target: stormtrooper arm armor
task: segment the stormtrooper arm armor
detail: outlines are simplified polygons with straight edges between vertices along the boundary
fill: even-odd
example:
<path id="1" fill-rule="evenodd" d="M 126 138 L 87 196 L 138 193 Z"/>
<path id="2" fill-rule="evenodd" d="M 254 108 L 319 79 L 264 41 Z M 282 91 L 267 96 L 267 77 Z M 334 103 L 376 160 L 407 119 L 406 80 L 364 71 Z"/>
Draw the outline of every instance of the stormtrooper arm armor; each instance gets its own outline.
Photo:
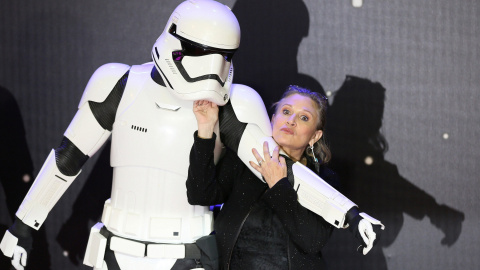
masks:
<path id="1" fill-rule="evenodd" d="M 271 126 L 263 101 L 256 91 L 246 85 L 232 84 L 230 102 L 221 108 L 219 117 L 220 121 L 221 139 L 224 144 L 237 151 L 238 156 L 250 169 L 254 173 L 263 181 L 262 176 L 254 169 L 249 165 L 249 161 L 253 159 L 252 148 L 263 149 L 263 142 L 268 141 L 270 152 L 277 145 L 272 136 Z M 299 203 L 306 208 L 315 213 L 321 216 L 329 223 L 338 228 L 346 228 L 352 218 L 360 215 L 356 212 L 357 206 L 353 202 L 332 187 L 316 174 L 302 164 L 297 162 L 292 167 L 295 180 L 294 188 L 297 192 Z M 348 211 L 355 213 L 349 220 Z"/>
<path id="2" fill-rule="evenodd" d="M 263 181 L 261 174 L 250 166 L 249 161 L 253 159 L 252 148 L 263 149 L 263 142 L 268 141 L 270 152 L 277 145 L 272 136 L 271 126 L 263 101 L 256 91 L 246 85 L 233 84 L 231 90 L 230 102 L 221 108 L 219 117 L 220 121 L 221 139 L 224 144 L 237 151 L 239 157 L 250 169 L 254 173 Z M 343 228 L 347 226 L 346 215 L 351 208 L 356 206 L 355 204 L 332 187 L 308 168 L 297 162 L 292 167 L 295 180 L 294 188 L 297 192 L 299 203 L 306 208 L 317 214 L 322 216 L 327 222 L 338 228 Z"/>
<path id="3" fill-rule="evenodd" d="M 248 167 L 261 181 L 265 182 L 260 173 L 250 166 L 249 161 L 253 159 L 252 148 L 263 149 L 263 142 L 268 141 L 269 145 L 273 146 L 277 145 L 272 136 L 271 125 L 263 101 L 256 91 L 247 86 L 238 84 L 232 84 L 231 88 L 230 101 L 225 105 L 220 107 L 219 113 L 220 137 L 221 141 L 227 146 L 234 150 L 240 158 Z"/>
<path id="4" fill-rule="evenodd" d="M 124 90 L 128 74 L 129 66 L 121 64 L 107 64 L 97 69 L 88 83 L 78 107 L 78 111 L 66 131 L 60 146 L 51 151 L 30 189 L 16 213 L 16 223 L 17 227 L 27 226 L 36 230 L 40 228 L 48 214 L 72 182 L 80 174 L 82 165 L 104 144 L 111 132 L 117 108 Z M 11 257 L 18 240 L 14 231 L 8 230 L 0 246 L 5 255 Z"/>

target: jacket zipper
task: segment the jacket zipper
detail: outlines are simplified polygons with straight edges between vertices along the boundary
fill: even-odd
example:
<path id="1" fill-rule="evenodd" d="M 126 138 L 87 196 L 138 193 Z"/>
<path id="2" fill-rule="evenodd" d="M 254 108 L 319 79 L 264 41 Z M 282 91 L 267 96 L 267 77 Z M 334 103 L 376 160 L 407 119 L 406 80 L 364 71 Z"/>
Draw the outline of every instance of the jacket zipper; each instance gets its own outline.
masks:
<path id="1" fill-rule="evenodd" d="M 287 234 L 287 255 L 288 265 L 288 269 L 291 270 L 291 266 L 290 251 L 290 243 L 289 245 L 290 241 L 289 239 L 290 237 L 288 233 Z"/>
<path id="2" fill-rule="evenodd" d="M 249 212 L 247 214 L 244 218 L 241 224 L 241 225 L 237 231 L 235 238 L 235 242 L 234 240 L 233 245 L 231 248 L 231 250 L 229 256 L 228 263 L 227 261 L 228 266 L 227 270 L 231 269 L 230 268 L 230 267 L 231 255 L 232 257 L 234 247 L 238 238 L 240 232 L 243 227 L 244 223 L 248 217 L 252 210 L 252 208 L 250 208 Z"/>
<path id="3" fill-rule="evenodd" d="M 241 225 L 237 231 L 235 238 L 235 240 L 233 243 L 233 245 L 230 252 L 229 257 L 227 264 L 228 265 L 227 270 L 231 269 L 230 268 L 230 265 L 231 257 L 233 253 L 233 250 L 237 240 L 238 240 L 239 233 L 240 233 L 242 228 L 243 228 L 244 223 L 248 217 L 252 210 L 255 203 L 265 194 L 268 189 L 268 187 L 252 204 L 248 212 L 242 221 Z"/>

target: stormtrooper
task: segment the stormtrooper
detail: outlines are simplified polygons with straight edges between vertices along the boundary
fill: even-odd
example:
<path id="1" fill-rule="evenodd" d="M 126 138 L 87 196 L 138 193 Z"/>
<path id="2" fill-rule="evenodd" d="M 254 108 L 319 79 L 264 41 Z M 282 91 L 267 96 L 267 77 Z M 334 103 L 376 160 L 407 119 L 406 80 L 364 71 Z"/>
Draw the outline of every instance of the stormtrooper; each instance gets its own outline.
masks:
<path id="1" fill-rule="evenodd" d="M 185 181 L 188 170 L 188 158 L 197 122 L 192 110 L 194 100 L 208 100 L 220 105 L 219 120 L 216 129 L 217 137 L 215 158 L 218 162 L 223 145 L 232 148 L 252 171 L 262 178 L 248 163 L 253 159 L 251 148 L 261 149 L 264 141 L 274 146 L 269 118 L 260 96 L 252 89 L 244 85 L 232 84 L 233 72 L 232 58 L 240 42 L 240 29 L 237 19 L 228 7 L 212 0 L 189 0 L 180 4 L 173 12 L 164 30 L 151 49 L 153 62 L 131 66 L 115 63 L 103 65 L 95 71 L 87 85 L 78 107 L 78 111 L 65 132 L 60 146 L 51 151 L 27 195 L 17 211 L 15 223 L 6 232 L 0 245 L 2 252 L 11 258 L 16 269 L 24 269 L 31 242 L 31 230 L 38 230 L 55 204 L 79 174 L 84 163 L 112 136 L 111 164 L 113 171 L 111 198 L 105 202 L 101 221 L 92 228 L 85 256 L 84 263 L 96 269 L 212 269 L 215 262 L 211 236 L 213 216 L 207 207 L 190 205 L 187 200 Z M 355 223 L 356 233 L 362 240 L 365 254 L 372 248 L 375 238 L 374 228 L 383 227 L 380 222 L 359 211 L 356 205 L 298 162 L 292 166 L 295 177 L 295 187 L 301 204 L 322 217 L 336 227 L 343 228 Z"/>

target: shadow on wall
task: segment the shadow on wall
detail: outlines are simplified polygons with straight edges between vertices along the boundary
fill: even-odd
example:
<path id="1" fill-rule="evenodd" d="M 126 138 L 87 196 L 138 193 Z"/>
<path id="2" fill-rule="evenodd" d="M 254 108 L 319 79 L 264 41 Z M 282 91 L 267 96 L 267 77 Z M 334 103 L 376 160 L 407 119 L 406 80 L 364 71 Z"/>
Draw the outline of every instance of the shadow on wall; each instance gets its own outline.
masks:
<path id="1" fill-rule="evenodd" d="M 442 244 L 453 245 L 461 232 L 464 214 L 444 205 L 438 205 L 432 197 L 409 182 L 400 175 L 395 165 L 385 161 L 384 154 L 387 149 L 387 143 L 380 132 L 384 108 L 385 90 L 381 85 L 364 79 L 348 76 L 344 84 L 336 93 L 334 102 L 329 110 L 326 133 L 331 145 L 334 158 L 330 164 L 341 178 L 343 187 L 342 192 L 359 205 L 362 210 L 381 220 L 387 227 L 379 243 L 368 256 L 358 255 L 354 250 L 358 243 L 347 230 L 337 230 L 325 250 L 325 257 L 331 269 L 388 269 L 382 248 L 391 245 L 398 235 L 403 224 L 403 212 L 419 220 L 427 215 L 434 226 L 443 231 L 445 235 Z M 309 25 L 309 15 L 305 4 L 299 0 L 278 1 L 270 0 L 261 1 L 245 0 L 237 0 L 233 9 L 240 23 L 242 34 L 241 45 L 233 60 L 235 67 L 235 75 L 234 82 L 249 85 L 259 92 L 267 106 L 278 100 L 288 85 L 296 84 L 324 94 L 321 84 L 310 76 L 298 73 L 297 55 L 301 40 L 308 35 Z M 100 220 L 102 206 L 105 200 L 110 196 L 112 173 L 109 163 L 110 144 L 108 143 L 104 148 L 75 203 L 72 215 L 62 228 L 56 239 L 69 254 L 70 260 L 75 264 L 79 264 L 83 258 L 91 224 Z M 366 165 L 365 159 L 368 155 L 373 163 Z"/>
<path id="2" fill-rule="evenodd" d="M 342 192 L 359 206 L 361 210 L 382 221 L 386 228 L 377 244 L 367 256 L 352 252 L 358 245 L 347 230 L 336 230 L 325 250 L 325 256 L 331 269 L 388 269 L 385 256 L 382 249 L 391 245 L 397 237 L 403 225 L 403 213 L 419 220 L 428 217 L 432 225 L 442 231 L 445 236 L 441 241 L 442 245 L 450 246 L 454 244 L 461 233 L 464 214 L 446 205 L 439 205 L 432 196 L 417 187 L 400 175 L 396 166 L 385 160 L 384 155 L 388 149 L 388 144 L 381 132 L 386 90 L 380 83 L 375 83 L 368 80 L 352 76 L 347 76 L 342 86 L 334 95 L 334 101 L 328 111 L 326 133 L 329 139 L 333 157 L 330 165 L 339 175 L 341 180 Z"/>
<path id="3" fill-rule="evenodd" d="M 0 181 L 4 191 L 6 204 L 8 212 L 9 219 L 14 220 L 15 214 L 24 197 L 27 193 L 33 181 L 33 163 L 25 136 L 25 131 L 23 122 L 18 105 L 13 95 L 5 88 L 0 85 L 0 121 L 1 125 L 0 134 Z M 38 233 L 33 233 L 33 244 L 32 251 L 28 259 L 29 269 L 37 269 L 46 270 L 50 269 L 50 256 L 48 250 L 48 245 L 46 238 L 45 228 L 43 226 Z M 0 254 L 0 269 L 10 269 L 11 265 L 10 259 Z M 11 224 L 0 224 L 0 231 L 2 235 Z"/>
<path id="4" fill-rule="evenodd" d="M 237 0 L 232 10 L 239 20 L 242 35 L 240 47 L 232 60 L 235 68 L 234 79 L 235 83 L 245 84 L 255 89 L 262 96 L 267 108 L 274 102 L 278 101 L 288 85 L 299 85 L 324 94 L 324 90 L 320 83 L 310 76 L 298 73 L 297 56 L 298 49 L 303 38 L 308 36 L 309 28 L 309 14 L 305 3 L 300 0 L 290 0 L 286 1 L 270 0 L 257 1 L 253 0 Z"/>
<path id="5" fill-rule="evenodd" d="M 380 132 L 385 102 L 385 89 L 381 84 L 348 75 L 344 84 L 336 93 L 333 104 L 329 107 L 326 134 L 331 146 L 333 158 L 330 165 L 340 176 L 342 183 L 342 192 L 360 206 L 362 210 L 381 220 L 387 228 L 377 245 L 367 257 L 354 252 L 359 243 L 347 230 L 336 230 L 325 250 L 325 257 L 331 269 L 387 269 L 386 260 L 381 248 L 389 246 L 395 241 L 403 225 L 403 212 L 418 220 L 428 216 L 432 224 L 446 235 L 440 244 L 449 246 L 453 245 L 460 236 L 464 214 L 445 205 L 438 205 L 434 198 L 402 177 L 395 166 L 384 159 L 384 155 L 388 148 L 388 144 Z M 286 87 L 291 84 L 296 84 L 324 94 L 321 84 L 310 76 L 298 73 L 297 55 L 301 40 L 309 34 L 309 14 L 305 4 L 299 0 L 280 1 L 268 0 L 264 1 L 244 0 L 237 0 L 232 10 L 236 15 L 240 23 L 242 34 L 241 45 L 234 58 L 235 74 L 234 82 L 249 85 L 259 92 L 267 106 L 278 100 Z"/>

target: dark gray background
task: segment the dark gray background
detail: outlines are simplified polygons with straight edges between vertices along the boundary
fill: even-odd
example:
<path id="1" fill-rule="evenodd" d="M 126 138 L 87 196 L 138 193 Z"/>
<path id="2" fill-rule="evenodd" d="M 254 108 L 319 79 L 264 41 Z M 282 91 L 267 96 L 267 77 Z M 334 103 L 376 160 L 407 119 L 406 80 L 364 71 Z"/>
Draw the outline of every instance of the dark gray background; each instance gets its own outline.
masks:
<path id="1" fill-rule="evenodd" d="M 286 84 L 300 84 L 328 94 L 331 105 L 331 144 L 333 153 L 341 158 L 374 156 L 372 165 L 359 169 L 363 162 L 337 160 L 337 169 L 348 163 L 358 169 L 337 170 L 342 177 L 345 173 L 369 190 L 351 195 L 372 199 L 364 202 L 365 210 L 373 216 L 381 218 L 390 230 L 373 253 L 365 258 L 356 255 L 354 244 L 345 239 L 345 232 L 336 232 L 325 250 L 325 257 L 333 269 L 476 269 L 480 267 L 478 200 L 479 121 L 479 28 L 480 3 L 474 0 L 449 1 L 443 0 L 365 0 L 362 8 L 354 8 L 349 0 L 264 0 L 224 0 L 238 16 L 242 29 L 242 45 L 234 59 L 236 67 L 234 82 L 252 86 L 260 93 L 268 106 L 280 96 Z M 112 62 L 139 64 L 150 61 L 150 48 L 162 31 L 169 16 L 180 1 L 111 1 L 50 1 L 5 1 L 0 10 L 0 85 L 10 90 L 19 105 L 36 175 L 51 149 L 57 146 L 75 111 L 89 77 L 102 64 Z M 85 265 L 76 267 L 64 254 L 65 245 L 83 247 L 74 240 L 61 244 L 56 239 L 67 220 L 73 227 L 63 227 L 63 232 L 74 239 L 83 230 L 96 222 L 99 209 L 93 202 L 105 200 L 104 193 L 92 191 L 87 180 L 102 173 L 101 152 L 87 163 L 82 173 L 53 210 L 44 225 L 47 235 L 51 269 L 86 269 Z M 355 137 L 372 124 L 389 147 L 385 153 L 359 151 L 372 140 Z M 11 224 L 4 200 L 4 192 L 0 187 L 0 224 Z M 108 190 L 108 179 L 97 177 L 91 186 Z M 84 220 L 72 221 L 71 214 L 82 207 Z M 375 194 L 384 193 L 389 187 L 389 195 L 376 202 Z M 8 133 L 9 127 L 1 123 L 1 133 Z M 363 177 L 381 182 L 362 182 Z M 346 93 L 347 102 L 341 101 L 341 93 Z M 367 117 L 375 107 L 375 118 Z M 445 236 L 450 239 L 446 245 L 441 242 Z M 388 184 L 393 177 L 398 185 Z M 1 163 L 0 170 L 9 170 Z"/>

